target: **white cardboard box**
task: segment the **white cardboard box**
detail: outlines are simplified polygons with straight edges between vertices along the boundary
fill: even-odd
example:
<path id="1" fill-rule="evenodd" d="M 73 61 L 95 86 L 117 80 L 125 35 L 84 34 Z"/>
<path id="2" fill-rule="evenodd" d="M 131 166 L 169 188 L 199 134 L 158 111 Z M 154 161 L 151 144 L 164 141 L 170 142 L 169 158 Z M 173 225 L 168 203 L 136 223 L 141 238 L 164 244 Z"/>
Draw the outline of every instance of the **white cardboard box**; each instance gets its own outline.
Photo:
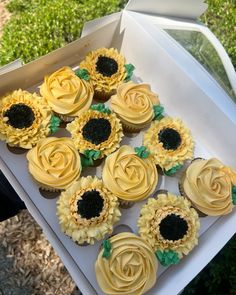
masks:
<path id="1" fill-rule="evenodd" d="M 8 91 L 21 88 L 31 91 L 38 91 L 38 86 L 42 83 L 44 75 L 52 72 L 64 65 L 75 67 L 85 56 L 88 51 L 101 47 L 116 47 L 124 54 L 128 63 L 133 63 L 136 67 L 134 80 L 138 82 L 146 82 L 151 84 L 153 90 L 158 93 L 161 101 L 169 115 L 182 118 L 186 124 L 191 130 L 196 143 L 195 156 L 206 157 L 216 156 L 227 164 L 236 168 L 236 160 L 234 151 L 236 150 L 236 139 L 233 135 L 236 127 L 236 106 L 227 94 L 200 64 L 163 30 L 161 24 L 166 23 L 169 27 L 182 24 L 186 27 L 200 26 L 214 40 L 214 36 L 194 20 L 205 8 L 201 1 L 193 0 L 179 0 L 177 7 L 173 6 L 176 1 L 145 1 L 138 0 L 129 2 L 125 11 L 88 23 L 85 27 L 82 38 L 18 69 L 13 70 L 0 76 L 0 95 L 4 95 Z M 17 192 L 25 203 L 31 214 L 42 228 L 46 236 L 64 263 L 76 283 L 84 294 L 103 294 L 97 284 L 94 271 L 94 264 L 101 241 L 92 246 L 81 247 L 61 233 L 56 215 L 56 199 L 50 200 L 45 199 L 40 195 L 37 185 L 33 183 L 29 174 L 25 155 L 14 155 L 9 152 L 4 142 L 0 142 L 0 167 Z M 194 250 L 177 265 L 166 268 L 159 266 L 158 277 L 155 287 L 146 294 L 153 295 L 178 294 L 188 283 L 216 254 L 231 237 L 235 233 L 236 211 L 234 210 L 230 215 L 218 218 L 209 217 L 201 218 L 201 224 L 199 244 Z M 118 225 L 122 225 L 123 230 L 127 224 L 134 232 L 137 232 L 136 222 L 139 215 L 140 208 L 144 201 L 127 210 L 122 210 L 122 217 Z M 178 194 L 178 175 L 175 177 L 161 176 L 157 188 L 164 188 Z M 228 58 L 223 50 L 224 61 L 231 83 L 236 79 L 236 75 Z M 141 145 L 142 133 L 137 136 L 123 139 L 122 144 L 127 143 L 136 146 Z M 101 175 L 101 168 L 85 170 L 84 174 Z M 64 130 L 60 130 L 55 136 L 67 134 Z M 163 13 L 172 17 L 163 17 Z M 218 48 L 222 49 L 216 42 Z M 152 15 L 146 14 L 152 12 Z"/>

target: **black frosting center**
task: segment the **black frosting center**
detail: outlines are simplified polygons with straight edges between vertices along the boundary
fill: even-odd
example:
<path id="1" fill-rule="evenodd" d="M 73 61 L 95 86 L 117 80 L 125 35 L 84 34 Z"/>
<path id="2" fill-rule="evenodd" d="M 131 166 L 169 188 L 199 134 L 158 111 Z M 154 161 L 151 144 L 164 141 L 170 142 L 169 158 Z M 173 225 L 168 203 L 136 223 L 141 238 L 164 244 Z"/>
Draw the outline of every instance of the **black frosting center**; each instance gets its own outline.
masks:
<path id="1" fill-rule="evenodd" d="M 104 76 L 110 77 L 118 71 L 118 63 L 112 58 L 104 56 L 99 56 L 96 63 L 96 71 L 100 73 Z"/>
<path id="2" fill-rule="evenodd" d="M 77 206 L 78 214 L 83 218 L 90 219 L 94 217 L 98 217 L 100 214 L 103 208 L 104 201 L 99 192 L 95 190 L 91 190 L 84 193 L 81 197 L 83 199 L 79 200 L 78 199 Z"/>
<path id="3" fill-rule="evenodd" d="M 12 126 L 12 127 L 21 129 L 30 127 L 35 119 L 34 113 L 30 107 L 22 103 L 18 103 L 20 104 L 15 104 L 10 107 L 4 114 L 4 117 L 8 117 L 8 119 L 7 123 Z"/>
<path id="4" fill-rule="evenodd" d="M 109 137 L 111 133 L 111 126 L 110 122 L 106 119 L 102 118 L 93 118 L 95 119 L 90 119 L 84 126 L 82 130 L 83 137 L 88 141 L 96 145 L 100 144 L 102 142 L 106 141 Z"/>
<path id="5" fill-rule="evenodd" d="M 163 238 L 168 240 L 172 240 L 175 241 L 180 239 L 184 237 L 188 230 L 188 225 L 186 221 L 178 215 L 173 214 L 169 214 L 171 215 L 168 215 L 161 221 L 159 226 L 160 228 L 160 232 Z"/>
<path id="6" fill-rule="evenodd" d="M 181 142 L 181 137 L 179 133 L 174 129 L 170 128 L 163 128 L 158 134 L 158 140 L 163 143 L 163 147 L 168 150 L 175 150 L 180 146 Z"/>

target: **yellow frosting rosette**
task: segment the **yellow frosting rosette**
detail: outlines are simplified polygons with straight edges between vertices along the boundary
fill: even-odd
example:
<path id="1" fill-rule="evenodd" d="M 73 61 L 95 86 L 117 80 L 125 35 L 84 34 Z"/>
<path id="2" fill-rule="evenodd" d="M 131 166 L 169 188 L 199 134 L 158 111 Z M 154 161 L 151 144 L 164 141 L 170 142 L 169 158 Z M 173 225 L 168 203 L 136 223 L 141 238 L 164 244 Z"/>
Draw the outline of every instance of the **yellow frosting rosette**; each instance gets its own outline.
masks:
<path id="1" fill-rule="evenodd" d="M 198 243 L 198 234 L 200 226 L 199 217 L 195 209 L 191 208 L 191 204 L 188 200 L 181 196 L 177 196 L 170 193 L 165 194 L 159 194 L 156 199 L 152 198 L 148 199 L 148 201 L 141 209 L 138 221 L 139 233 L 142 238 L 148 242 L 156 253 L 157 256 L 161 263 L 165 266 L 178 263 L 181 258 L 189 253 Z"/>
<path id="2" fill-rule="evenodd" d="M 100 48 L 90 52 L 80 64 L 79 66 L 80 68 L 88 71 L 90 78 L 91 83 L 92 83 L 96 93 L 96 95 L 101 94 L 104 98 L 104 100 L 110 97 L 111 94 L 114 93 L 118 85 L 122 84 L 125 80 L 130 79 L 131 73 L 127 73 L 127 67 L 124 56 L 119 53 L 117 49 L 113 48 Z M 128 65 L 128 67 L 131 71 L 135 68 L 131 65 Z"/>
<path id="3" fill-rule="evenodd" d="M 103 184 L 103 182 L 96 177 L 87 176 L 81 178 L 69 187 L 66 191 L 62 192 L 57 202 L 57 214 L 62 231 L 76 242 L 80 244 L 88 243 L 89 244 L 94 244 L 95 240 L 102 240 L 106 234 L 111 234 L 113 230 L 113 226 L 120 218 L 121 214 L 118 208 L 118 202 L 117 197 L 110 192 Z"/>
<path id="4" fill-rule="evenodd" d="M 127 131 L 132 130 L 136 131 L 142 129 L 148 125 L 154 118 L 154 105 L 160 105 L 159 99 L 156 94 L 151 91 L 150 85 L 146 84 L 137 84 L 132 82 L 128 82 L 118 86 L 116 94 L 111 97 L 110 108 L 117 114 Z"/>
<path id="5" fill-rule="evenodd" d="M 225 166 L 222 162 L 215 158 L 212 158 L 207 160 L 203 159 L 197 159 L 192 162 L 183 174 L 181 182 L 182 190 L 187 197 L 193 204 L 193 206 L 201 212 L 207 215 L 214 216 L 225 215 L 231 212 L 236 201 L 236 172 L 230 167 Z"/>
<path id="6" fill-rule="evenodd" d="M 158 180 L 158 176 L 156 167 L 151 158 L 143 158 L 139 157 L 133 148 L 126 145 L 122 145 L 118 150 L 107 157 L 103 169 L 102 176 L 104 183 L 108 188 L 112 192 L 122 200 L 134 202 L 135 201 L 139 201 L 144 199 L 151 195 L 154 191 L 157 185 Z"/>
<path id="7" fill-rule="evenodd" d="M 104 247 L 100 252 L 96 261 L 95 266 L 96 277 L 100 287 L 105 294 L 116 295 L 122 294 L 123 295 L 140 295 L 145 293 L 153 287 L 156 281 L 158 265 L 156 257 L 148 243 L 141 238 L 132 233 L 123 232 L 116 235 L 107 240 L 103 243 Z M 110 249 L 108 254 L 104 253 L 107 243 Z"/>
<path id="8" fill-rule="evenodd" d="M 94 151 L 98 152 L 97 159 L 100 159 L 116 150 L 119 146 L 121 140 L 123 136 L 122 128 L 119 118 L 101 103 L 96 105 L 92 105 L 90 110 L 84 113 L 73 121 L 67 125 L 66 129 L 70 132 L 75 145 L 79 152 L 87 156 L 87 151 Z"/>
<path id="9" fill-rule="evenodd" d="M 79 154 L 77 150 L 74 145 L 73 141 L 69 138 L 62 138 L 50 137 L 45 139 L 40 140 L 35 147 L 30 150 L 27 154 L 28 165 L 30 173 L 33 177 L 42 187 L 42 188 L 56 190 L 62 190 L 67 188 L 76 180 L 80 177 L 81 169 L 81 163 Z"/>
<path id="10" fill-rule="evenodd" d="M 170 117 L 165 117 L 159 121 L 152 122 L 150 128 L 145 132 L 143 142 L 153 157 L 156 164 L 161 167 L 165 174 L 170 175 L 174 174 L 183 165 L 185 160 L 188 160 L 193 158 L 194 145 L 190 130 L 188 129 L 180 119 L 174 119 Z"/>
<path id="11" fill-rule="evenodd" d="M 41 85 L 40 90 L 41 95 L 45 98 L 53 110 L 55 112 L 62 115 L 62 118 L 69 119 L 79 115 L 85 111 L 88 110 L 92 102 L 93 96 L 93 90 L 92 85 L 88 82 L 84 80 L 79 78 L 70 67 L 63 67 L 58 70 L 50 75 L 46 75 L 44 79 L 44 83 Z"/>
<path id="12" fill-rule="evenodd" d="M 29 149 L 33 147 L 39 140 L 46 137 L 50 132 L 50 122 L 52 115 L 52 111 L 43 98 L 35 94 L 36 93 L 32 94 L 26 91 L 20 89 L 15 91 L 0 99 L 0 139 L 6 141 L 9 146 L 16 147 L 20 147 L 25 149 Z"/>

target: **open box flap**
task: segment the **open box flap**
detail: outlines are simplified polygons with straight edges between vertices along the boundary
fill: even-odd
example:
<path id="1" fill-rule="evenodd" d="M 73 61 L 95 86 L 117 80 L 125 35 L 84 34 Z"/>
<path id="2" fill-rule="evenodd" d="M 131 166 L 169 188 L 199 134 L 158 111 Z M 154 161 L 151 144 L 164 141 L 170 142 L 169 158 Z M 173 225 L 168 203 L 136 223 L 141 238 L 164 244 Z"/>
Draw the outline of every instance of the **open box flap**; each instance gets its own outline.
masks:
<path id="1" fill-rule="evenodd" d="M 130 0 L 124 9 L 137 12 L 154 14 L 159 15 L 176 17 L 181 18 L 195 19 L 199 17 L 206 10 L 208 6 L 204 2 L 204 0 L 148 0 Z"/>

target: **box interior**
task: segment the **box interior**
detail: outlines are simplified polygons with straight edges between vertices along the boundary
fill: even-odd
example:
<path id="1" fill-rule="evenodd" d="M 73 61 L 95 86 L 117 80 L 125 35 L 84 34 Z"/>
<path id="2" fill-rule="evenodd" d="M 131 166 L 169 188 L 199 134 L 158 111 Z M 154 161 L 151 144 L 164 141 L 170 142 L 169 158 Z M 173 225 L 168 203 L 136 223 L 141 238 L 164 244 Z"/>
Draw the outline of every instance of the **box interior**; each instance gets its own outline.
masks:
<path id="1" fill-rule="evenodd" d="M 79 62 L 83 59 L 88 51 L 101 47 L 116 47 L 124 54 L 128 63 L 132 63 L 136 66 L 134 81 L 149 83 L 153 91 L 159 94 L 160 100 L 164 107 L 167 114 L 174 117 L 180 117 L 191 130 L 196 143 L 195 152 L 195 157 L 209 158 L 215 156 L 227 164 L 236 167 L 236 159 L 233 154 L 236 147 L 236 138 L 231 138 L 236 125 L 218 107 L 214 102 L 214 97 L 209 97 L 186 73 L 175 61 L 171 55 L 166 51 L 158 32 L 154 35 L 148 34 L 144 27 L 125 12 L 119 21 L 115 20 L 85 37 L 51 53 L 16 70 L 1 76 L 1 83 L 0 94 L 2 95 L 14 89 L 21 88 L 38 92 L 38 86 L 42 83 L 44 75 L 52 72 L 65 65 L 77 67 Z M 94 264 L 102 242 L 98 242 L 91 246 L 79 246 L 61 232 L 56 214 L 56 199 L 49 200 L 42 197 L 39 192 L 38 187 L 31 178 L 28 169 L 25 155 L 16 155 L 9 152 L 4 141 L 0 143 L 1 148 L 0 155 L 7 168 L 14 174 L 16 180 L 12 179 L 13 187 L 15 180 L 19 182 L 31 200 L 39 210 L 43 218 L 61 243 L 61 247 L 71 256 L 82 272 L 99 295 L 103 294 L 97 284 L 94 269 Z M 204 244 L 201 245 L 201 238 L 222 218 L 206 217 L 201 219 L 200 239 L 199 244 L 179 265 L 167 268 L 159 265 L 157 284 L 147 294 L 151 295 L 158 294 L 168 294 L 160 292 L 159 287 L 168 284 L 169 272 L 173 278 L 177 273 L 182 273 L 191 269 L 190 265 L 196 260 L 196 255 L 204 250 Z M 136 224 L 143 201 L 136 204 L 131 209 L 122 209 L 122 216 L 120 221 L 115 227 L 115 232 L 130 230 L 137 234 L 137 228 Z M 173 193 L 178 194 L 178 179 L 181 173 L 177 173 L 176 177 L 160 176 L 156 190 L 166 189 Z M 133 146 L 141 146 L 143 133 L 141 132 L 133 137 L 125 137 L 120 144 L 129 144 Z M 82 175 L 94 175 L 101 176 L 101 167 L 85 169 Z M 171 294 L 177 293 L 192 279 L 188 277 L 179 283 Z M 208 260 L 201 261 L 201 265 L 193 273 L 193 277 L 213 257 L 209 256 Z M 69 136 L 68 132 L 62 129 L 52 136 Z M 79 287 L 81 282 L 76 281 Z M 87 295 L 86 290 L 81 289 Z"/>

